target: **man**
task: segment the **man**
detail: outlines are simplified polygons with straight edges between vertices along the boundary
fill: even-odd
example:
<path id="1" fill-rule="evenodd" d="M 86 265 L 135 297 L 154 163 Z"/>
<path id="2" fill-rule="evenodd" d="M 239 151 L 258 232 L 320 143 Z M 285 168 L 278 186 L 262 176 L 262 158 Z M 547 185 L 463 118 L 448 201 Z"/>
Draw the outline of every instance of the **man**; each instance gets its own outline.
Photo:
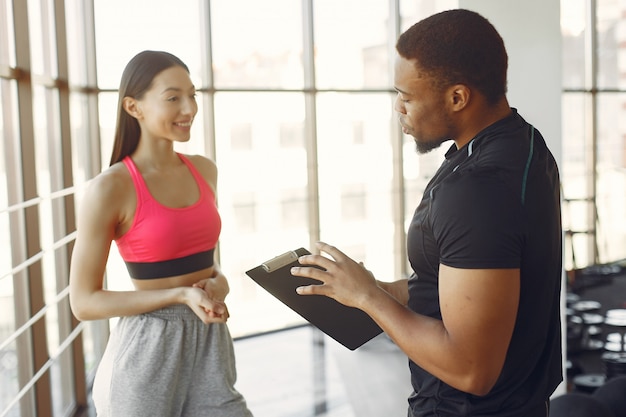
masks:
<path id="1" fill-rule="evenodd" d="M 501 36 L 484 17 L 467 10 L 449 10 L 422 20 L 402 34 L 396 45 L 395 86 L 398 93 L 395 105 L 403 131 L 413 136 L 420 154 L 453 140 L 441 166 L 428 185 L 408 231 L 408 257 L 414 272 L 409 279 L 386 283 L 378 281 L 364 267 L 330 245 L 320 243 L 317 248 L 330 256 L 312 255 L 302 257 L 292 274 L 317 279 L 321 284 L 298 288 L 299 295 L 321 294 L 367 312 L 408 356 L 414 393 L 409 397 L 409 416 L 468 416 L 531 417 L 548 415 L 549 397 L 562 379 L 560 321 L 560 289 L 562 272 L 559 176 L 557 166 L 540 133 L 510 107 L 506 98 L 507 54 Z"/>

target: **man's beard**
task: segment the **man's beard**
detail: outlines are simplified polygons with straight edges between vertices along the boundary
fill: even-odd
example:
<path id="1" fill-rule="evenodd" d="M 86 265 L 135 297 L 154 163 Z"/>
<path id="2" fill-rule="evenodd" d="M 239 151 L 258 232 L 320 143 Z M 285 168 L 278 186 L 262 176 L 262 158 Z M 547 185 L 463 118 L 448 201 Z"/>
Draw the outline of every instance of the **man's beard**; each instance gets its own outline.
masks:
<path id="1" fill-rule="evenodd" d="M 438 148 L 445 142 L 451 139 L 438 139 L 427 141 L 418 141 L 416 138 L 414 141 L 416 145 L 416 149 L 417 153 L 421 154 L 425 154 L 433 150 Z"/>

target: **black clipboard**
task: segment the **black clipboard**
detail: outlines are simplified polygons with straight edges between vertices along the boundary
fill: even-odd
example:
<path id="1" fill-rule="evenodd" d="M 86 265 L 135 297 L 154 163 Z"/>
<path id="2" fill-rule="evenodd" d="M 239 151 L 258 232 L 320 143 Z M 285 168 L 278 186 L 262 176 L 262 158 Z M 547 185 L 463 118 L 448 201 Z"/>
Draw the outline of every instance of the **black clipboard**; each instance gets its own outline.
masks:
<path id="1" fill-rule="evenodd" d="M 320 295 L 298 295 L 295 291 L 297 287 L 319 283 L 319 281 L 307 278 L 293 276 L 290 271 L 291 267 L 298 265 L 298 257 L 310 253 L 307 249 L 299 248 L 276 257 L 246 272 L 246 274 L 267 291 L 320 330 L 350 350 L 354 350 L 381 333 L 382 329 L 364 312 L 356 308 L 346 306 L 328 297 Z"/>

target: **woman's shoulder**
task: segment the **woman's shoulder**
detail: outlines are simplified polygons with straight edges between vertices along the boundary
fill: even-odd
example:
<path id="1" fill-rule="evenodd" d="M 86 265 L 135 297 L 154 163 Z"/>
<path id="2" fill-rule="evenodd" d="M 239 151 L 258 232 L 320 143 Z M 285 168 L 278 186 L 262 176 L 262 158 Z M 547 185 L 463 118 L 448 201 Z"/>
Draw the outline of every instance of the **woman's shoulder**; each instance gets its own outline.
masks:
<path id="1" fill-rule="evenodd" d="M 196 169 L 206 180 L 214 189 L 217 182 L 217 167 L 214 161 L 202 155 L 196 155 L 184 155 L 193 165 Z"/>
<path id="2" fill-rule="evenodd" d="M 205 156 L 197 154 L 183 154 L 183 156 L 187 158 L 198 170 L 215 170 L 216 166 L 215 162 L 211 159 Z"/>
<path id="3" fill-rule="evenodd" d="M 128 172 L 123 164 L 119 163 L 106 169 L 88 181 L 80 202 L 80 213 L 81 223 L 83 228 L 98 224 L 104 227 L 115 227 L 122 222 L 133 212 L 136 201 L 133 182 Z"/>
<path id="4" fill-rule="evenodd" d="M 115 204 L 129 195 L 129 193 L 134 192 L 133 183 L 130 174 L 123 163 L 119 162 L 106 169 L 97 175 L 88 182 L 85 192 L 85 199 L 101 201 L 107 201 L 111 204 Z"/>

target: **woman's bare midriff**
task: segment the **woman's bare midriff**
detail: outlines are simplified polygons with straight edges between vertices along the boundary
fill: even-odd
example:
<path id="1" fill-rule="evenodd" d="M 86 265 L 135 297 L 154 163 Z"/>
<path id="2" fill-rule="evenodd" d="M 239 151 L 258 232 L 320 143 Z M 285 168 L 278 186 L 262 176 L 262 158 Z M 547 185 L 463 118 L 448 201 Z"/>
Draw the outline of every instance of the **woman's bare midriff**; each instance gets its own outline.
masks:
<path id="1" fill-rule="evenodd" d="M 166 289 L 187 286 L 191 286 L 201 280 L 212 277 L 214 274 L 214 270 L 213 266 L 208 268 L 183 275 L 154 279 L 146 279 L 140 280 L 136 279 L 132 279 L 135 289 L 139 290 L 143 290 Z"/>

